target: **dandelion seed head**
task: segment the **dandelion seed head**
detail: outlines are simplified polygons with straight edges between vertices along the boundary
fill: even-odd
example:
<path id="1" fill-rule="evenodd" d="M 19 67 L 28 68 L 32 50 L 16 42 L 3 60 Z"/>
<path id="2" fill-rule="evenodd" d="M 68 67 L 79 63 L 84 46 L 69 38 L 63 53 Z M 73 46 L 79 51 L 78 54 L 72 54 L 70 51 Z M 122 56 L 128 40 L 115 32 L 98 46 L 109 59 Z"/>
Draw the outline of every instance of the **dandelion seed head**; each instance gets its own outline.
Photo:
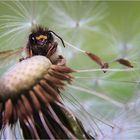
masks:
<path id="1" fill-rule="evenodd" d="M 121 25 L 121 29 L 116 27 L 110 23 L 107 31 L 104 31 L 100 26 L 104 21 L 109 14 L 108 9 L 108 5 L 102 1 L 101 3 L 95 2 L 81 2 L 81 1 L 73 3 L 74 2 L 43 2 L 43 4 L 36 2 L 13 2 L 12 5 L 7 2 L 4 4 L 7 9 L 7 7 L 15 14 L 9 13 L 4 14 L 0 17 L 1 21 L 0 26 L 1 32 L 0 36 L 1 42 L 1 50 L 5 50 L 12 46 L 12 48 L 16 47 L 21 47 L 21 44 L 25 44 L 21 40 L 26 39 L 30 30 L 33 26 L 41 23 L 42 24 L 49 27 L 54 30 L 68 42 L 72 44 L 79 50 L 83 48 L 88 50 L 88 45 L 93 52 L 97 50 L 98 46 L 96 48 L 96 42 L 92 37 L 98 33 L 105 37 L 105 38 L 109 43 L 109 49 L 106 48 L 107 44 L 101 44 L 104 46 L 96 52 L 100 51 L 102 56 L 107 56 L 111 58 L 109 61 L 121 57 L 131 59 L 132 61 L 138 58 L 139 46 L 138 41 L 140 36 L 139 32 L 135 35 L 137 27 L 139 26 L 139 22 L 137 22 L 137 26 L 126 26 L 127 24 Z M 71 61 L 72 65 L 80 66 L 84 65 L 84 67 L 88 73 L 86 80 L 82 79 L 82 78 L 73 85 L 68 87 L 73 94 L 79 94 L 84 97 L 82 99 L 78 98 L 77 100 L 84 106 L 87 111 L 91 112 L 95 115 L 102 120 L 107 120 L 114 123 L 113 128 L 98 121 L 92 116 L 91 118 L 88 113 L 81 112 L 85 109 L 81 108 L 78 108 L 77 105 L 70 107 L 76 112 L 79 117 L 83 115 L 82 119 L 85 124 L 88 131 L 95 135 L 95 130 L 91 129 L 91 124 L 90 120 L 93 119 L 93 126 L 96 130 L 98 135 L 97 135 L 99 139 L 121 139 L 137 137 L 139 130 L 140 125 L 138 120 L 139 114 L 133 115 L 135 112 L 133 107 L 135 104 L 134 100 L 131 105 L 129 102 L 130 96 L 127 100 L 124 94 L 130 93 L 134 95 L 137 90 L 135 86 L 136 81 L 139 81 L 139 74 L 135 74 L 140 71 L 135 69 L 126 69 L 114 64 L 115 68 L 112 68 L 108 69 L 106 74 L 101 74 L 102 70 L 93 66 L 91 62 L 84 61 L 83 56 L 78 59 L 74 56 L 80 56 L 80 51 L 76 51 L 72 50 L 68 48 L 63 50 L 69 63 Z M 132 111 L 123 110 L 120 114 L 119 111 L 125 107 L 125 103 L 129 103 L 128 108 Z M 102 118 L 96 111 L 102 112 L 104 117 Z M 66 103 L 71 105 L 73 102 L 70 100 Z M 137 103 L 137 110 L 139 113 L 139 106 Z M 135 82 L 130 86 L 129 82 Z M 97 42 L 102 42 L 102 38 L 101 40 L 97 40 Z M 86 39 L 90 36 L 93 39 Z M 7 41 L 3 41 L 4 38 L 7 38 Z M 130 32 L 134 30 L 131 35 Z M 128 19 L 128 23 L 131 21 Z M 65 45 L 69 46 L 68 43 Z M 94 123 L 98 122 L 97 125 Z M 113 114 L 116 113 L 116 116 Z M 99 130 L 100 127 L 101 133 Z M 16 44 L 18 41 L 18 45 Z M 138 61 L 134 61 L 137 63 Z M 123 69 L 117 68 L 119 67 Z M 99 128 L 95 127 L 99 126 Z"/>

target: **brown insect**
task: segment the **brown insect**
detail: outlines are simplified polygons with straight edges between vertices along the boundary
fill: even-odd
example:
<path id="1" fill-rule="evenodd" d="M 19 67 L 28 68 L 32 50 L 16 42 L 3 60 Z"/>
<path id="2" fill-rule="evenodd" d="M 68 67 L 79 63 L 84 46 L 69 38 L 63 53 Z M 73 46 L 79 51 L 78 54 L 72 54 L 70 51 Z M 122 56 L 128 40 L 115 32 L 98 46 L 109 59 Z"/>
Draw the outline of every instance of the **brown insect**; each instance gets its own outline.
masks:
<path id="1" fill-rule="evenodd" d="M 53 63 L 51 64 L 56 64 L 61 61 L 65 59 L 64 58 L 60 53 L 58 48 L 58 44 L 53 35 L 54 35 L 60 39 L 64 47 L 65 47 L 65 45 L 63 39 L 54 32 L 46 28 L 40 26 L 36 26 L 32 31 L 30 35 L 29 34 L 28 42 L 26 47 L 27 57 L 31 57 L 36 55 L 40 55 L 45 56 Z"/>

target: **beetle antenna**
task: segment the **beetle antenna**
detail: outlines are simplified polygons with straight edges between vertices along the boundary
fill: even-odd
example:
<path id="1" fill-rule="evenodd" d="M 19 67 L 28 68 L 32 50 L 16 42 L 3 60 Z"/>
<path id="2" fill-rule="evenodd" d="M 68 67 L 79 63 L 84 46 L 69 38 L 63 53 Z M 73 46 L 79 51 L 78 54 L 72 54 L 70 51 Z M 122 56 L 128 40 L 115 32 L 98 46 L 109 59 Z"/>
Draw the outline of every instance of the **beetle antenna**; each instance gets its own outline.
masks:
<path id="1" fill-rule="evenodd" d="M 64 47 L 65 47 L 65 44 L 62 38 L 53 31 L 51 30 L 47 31 L 52 33 L 60 39 Z"/>

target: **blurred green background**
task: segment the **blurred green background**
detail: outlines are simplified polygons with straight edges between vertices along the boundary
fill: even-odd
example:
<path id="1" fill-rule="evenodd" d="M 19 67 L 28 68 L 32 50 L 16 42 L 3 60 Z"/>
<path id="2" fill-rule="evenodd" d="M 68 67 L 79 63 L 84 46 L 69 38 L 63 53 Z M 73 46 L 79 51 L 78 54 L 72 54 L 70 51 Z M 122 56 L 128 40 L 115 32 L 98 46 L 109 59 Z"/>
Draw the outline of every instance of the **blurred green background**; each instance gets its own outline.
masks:
<path id="1" fill-rule="evenodd" d="M 93 53 L 101 57 L 103 61 L 110 62 L 118 58 L 125 58 L 132 62 L 135 68 L 130 71 L 125 67 L 117 63 L 111 63 L 110 68 L 115 70 L 104 73 L 100 71 L 83 72 L 74 74 L 75 79 L 72 85 L 68 87 L 64 94 L 64 98 L 69 101 L 65 102 L 74 110 L 81 112 L 81 108 L 76 105 L 77 101 L 84 106 L 88 112 L 95 114 L 98 112 L 103 116 L 107 114 L 109 109 L 112 118 L 114 112 L 127 106 L 129 107 L 129 104 L 134 103 L 136 99 L 139 99 L 139 86 L 140 72 L 139 68 L 140 64 L 140 16 L 139 17 L 140 9 L 140 1 L 123 1 L 125 2 L 117 1 L 102 1 L 104 2 L 96 1 L 29 1 L 0 1 L 0 51 L 11 50 L 16 48 L 25 47 L 31 28 L 31 23 L 40 24 L 49 28 L 58 34 L 67 42 L 76 47 Z M 68 65 L 74 69 L 82 70 L 83 69 L 93 69 L 95 70 L 101 68 L 82 53 L 73 49 L 66 44 L 66 48 L 62 47 L 62 51 L 67 60 Z M 1 59 L 0 65 L 1 75 L 5 70 L 7 68 L 18 60 L 20 56 L 17 54 L 10 57 L 6 56 L 7 60 Z"/>

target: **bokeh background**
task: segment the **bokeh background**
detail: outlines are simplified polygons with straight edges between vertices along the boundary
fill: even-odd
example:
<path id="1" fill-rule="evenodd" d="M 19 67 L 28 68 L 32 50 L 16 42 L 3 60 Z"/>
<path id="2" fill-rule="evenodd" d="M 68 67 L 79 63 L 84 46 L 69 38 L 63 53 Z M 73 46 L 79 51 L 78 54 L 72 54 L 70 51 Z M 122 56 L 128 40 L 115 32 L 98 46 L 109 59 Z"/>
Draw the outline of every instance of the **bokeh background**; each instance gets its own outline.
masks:
<path id="1" fill-rule="evenodd" d="M 102 1 L 104 2 L 96 1 L 0 1 L 0 51 L 15 50 L 26 46 L 28 36 L 32 27 L 32 24 L 39 24 L 49 28 L 62 37 L 66 44 L 66 48 L 64 48 L 59 40 L 58 41 L 63 53 L 67 60 L 67 64 L 74 69 L 79 70 L 79 73 L 74 74 L 75 79 L 72 85 L 69 85 L 63 93 L 63 97 L 66 104 L 81 120 L 88 131 L 95 136 L 96 134 L 99 138 L 109 138 L 116 139 L 120 138 L 125 139 L 132 138 L 140 138 L 140 122 L 139 118 L 140 112 L 139 108 L 140 106 L 139 92 L 140 74 L 140 2 L 132 1 L 125 2 L 117 1 Z M 0 74 L 2 75 L 5 70 L 18 61 L 19 58 L 24 55 L 24 51 L 21 53 L 15 53 L 3 57 L 1 52 L 0 55 Z M 103 61 L 110 63 L 110 67 L 106 73 L 103 72 L 98 65 L 91 60 L 83 53 L 71 47 L 71 46 L 91 52 L 101 57 Z M 113 63 L 113 61 L 119 58 L 124 58 L 129 60 L 133 64 L 134 68 L 128 68 L 117 63 Z"/>

